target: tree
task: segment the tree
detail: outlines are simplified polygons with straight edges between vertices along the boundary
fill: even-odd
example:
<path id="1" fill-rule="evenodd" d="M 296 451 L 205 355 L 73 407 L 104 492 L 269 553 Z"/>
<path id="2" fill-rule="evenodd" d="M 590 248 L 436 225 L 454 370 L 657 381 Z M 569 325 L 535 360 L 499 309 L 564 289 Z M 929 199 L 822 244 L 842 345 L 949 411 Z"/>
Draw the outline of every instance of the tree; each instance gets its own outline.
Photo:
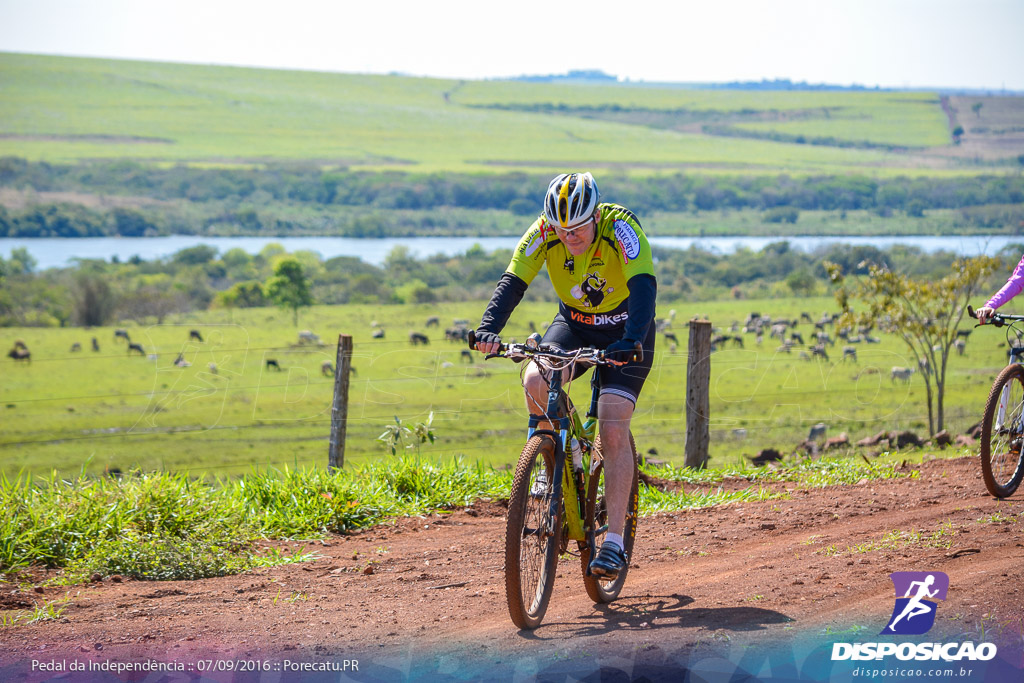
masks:
<path id="1" fill-rule="evenodd" d="M 960 144 L 965 131 L 962 125 L 958 125 L 953 129 L 952 134 L 953 142 L 958 145 Z"/>
<path id="2" fill-rule="evenodd" d="M 293 313 L 293 323 L 297 326 L 298 309 L 302 307 L 311 306 L 313 302 L 309 281 L 305 274 L 301 265 L 298 260 L 288 257 L 277 262 L 274 268 L 274 275 L 267 280 L 264 289 L 266 297 L 282 308 L 290 308 Z"/>
<path id="3" fill-rule="evenodd" d="M 796 296 L 802 295 L 807 296 L 813 293 L 816 282 L 814 276 L 805 268 L 801 268 L 790 273 L 785 279 L 786 284 Z"/>
<path id="4" fill-rule="evenodd" d="M 980 111 L 983 106 L 983 102 L 976 102 L 971 106 L 972 111 L 976 114 L 976 117 L 980 118 Z"/>
<path id="5" fill-rule="evenodd" d="M 83 326 L 101 326 L 107 323 L 112 317 L 117 305 L 117 298 L 111 289 L 106 274 L 93 271 L 83 271 L 76 274 L 74 286 L 72 290 L 74 294 L 74 304 L 72 316 L 76 324 Z"/>
<path id="6" fill-rule="evenodd" d="M 926 366 L 931 369 L 921 372 L 926 388 L 930 433 L 935 434 L 944 428 L 944 398 L 947 362 L 967 305 L 975 295 L 984 279 L 1002 265 L 999 260 L 988 256 L 979 256 L 974 258 L 957 260 L 952 264 L 952 273 L 937 282 L 919 281 L 873 264 L 869 268 L 868 276 L 852 281 L 850 289 L 844 283 L 836 292 L 836 298 L 844 312 L 840 323 L 849 326 L 876 324 L 883 330 L 897 335 L 906 343 L 919 367 Z M 824 262 L 832 282 L 843 283 L 842 267 L 830 262 Z M 851 297 L 861 300 L 868 305 L 866 311 L 855 315 L 849 303 Z"/>

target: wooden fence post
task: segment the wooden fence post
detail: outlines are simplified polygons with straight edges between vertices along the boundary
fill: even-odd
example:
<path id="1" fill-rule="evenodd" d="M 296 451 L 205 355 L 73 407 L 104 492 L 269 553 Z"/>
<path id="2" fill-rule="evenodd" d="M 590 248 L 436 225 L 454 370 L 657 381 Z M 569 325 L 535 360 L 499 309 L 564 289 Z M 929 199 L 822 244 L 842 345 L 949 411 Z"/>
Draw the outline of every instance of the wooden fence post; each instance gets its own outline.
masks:
<path id="1" fill-rule="evenodd" d="M 687 423 L 684 466 L 699 469 L 706 467 L 708 461 L 709 439 L 709 404 L 711 325 L 710 321 L 693 319 L 688 324 L 690 329 L 689 336 L 686 396 L 686 425 Z"/>
<path id="2" fill-rule="evenodd" d="M 353 343 L 351 335 L 339 335 L 335 368 L 335 375 L 334 392 L 331 416 L 331 433 L 329 445 L 329 451 L 328 472 L 343 467 L 345 442 L 347 426 L 349 381 Z"/>

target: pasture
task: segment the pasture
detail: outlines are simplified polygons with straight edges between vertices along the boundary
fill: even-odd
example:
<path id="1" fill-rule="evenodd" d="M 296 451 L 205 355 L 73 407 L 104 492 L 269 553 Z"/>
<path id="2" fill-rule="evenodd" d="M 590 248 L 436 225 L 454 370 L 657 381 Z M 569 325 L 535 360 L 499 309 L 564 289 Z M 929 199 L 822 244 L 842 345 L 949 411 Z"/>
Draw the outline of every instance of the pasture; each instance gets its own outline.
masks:
<path id="1" fill-rule="evenodd" d="M 952 148 L 948 122 L 935 93 L 874 91 L 832 92 L 740 92 L 661 87 L 598 86 L 487 81 L 465 82 L 423 78 L 271 70 L 26 55 L 5 53 L 0 54 L 0 80 L 5 94 L 0 104 L 0 154 L 54 162 L 123 158 L 155 163 L 258 165 L 271 160 L 305 161 L 329 167 L 351 166 L 424 172 L 508 170 L 542 171 L 580 165 L 645 174 L 691 170 L 726 173 L 871 174 L 971 173 L 962 163 L 881 149 L 864 149 L 716 135 L 705 122 L 747 129 L 923 150 Z M 563 108 L 560 112 L 543 111 L 545 104 Z"/>
<path id="2" fill-rule="evenodd" d="M 292 326 L 290 313 L 270 308 L 196 312 L 160 325 L 121 324 L 147 355 L 128 355 L 124 341 L 114 339 L 114 328 L 5 328 L 4 350 L 21 338 L 32 352 L 31 365 L 4 358 L 0 378 L 0 471 L 11 477 L 19 472 L 71 474 L 119 469 L 186 471 L 196 475 L 229 476 L 272 467 L 326 466 L 333 379 L 320 373 L 323 361 L 335 361 L 337 334 L 348 333 L 355 338 L 346 463 L 391 457 L 376 439 L 396 417 L 411 426 L 432 416 L 436 443 L 422 445 L 423 456 L 458 456 L 496 466 L 513 464 L 523 442 L 526 416 L 518 380 L 519 367 L 504 360 L 464 359 L 461 344 L 444 340 L 443 329 L 462 317 L 477 325 L 484 301 L 430 305 L 318 306 L 301 312 L 298 329 Z M 908 428 L 927 437 L 927 415 L 922 377 L 916 373 L 907 384 L 891 381 L 890 367 L 915 365 L 895 336 L 874 331 L 881 343 L 858 345 L 857 361 L 842 360 L 842 340 L 828 350 L 830 361 L 801 359 L 799 344 L 788 353 L 777 350 L 778 340 L 734 333 L 744 339 L 743 349 L 730 342 L 713 354 L 711 364 L 711 465 L 734 467 L 768 446 L 788 453 L 819 421 L 828 424 L 828 437 L 847 432 L 852 442 L 885 429 Z M 632 428 L 640 450 L 656 449 L 660 459 L 681 465 L 685 438 L 686 320 L 703 315 L 724 331 L 753 311 L 776 318 L 835 311 L 831 298 L 697 302 L 659 301 L 659 318 L 677 311 L 672 329 L 679 342 L 674 354 L 663 337 Z M 979 420 L 992 376 L 1006 361 L 1000 333 L 986 328 L 970 335 L 965 356 L 950 356 L 945 425 L 954 435 Z M 504 337 L 526 338 L 529 321 L 540 326 L 554 314 L 554 304 L 523 302 L 510 322 Z M 584 409 L 590 394 L 586 377 L 572 385 L 573 400 Z M 325 346 L 298 342 L 302 328 L 318 333 Z M 411 346 L 409 332 L 426 333 L 430 344 Z M 812 325 L 803 322 L 795 330 L 809 340 Z M 441 327 L 425 327 L 427 317 L 438 315 Z M 201 331 L 203 342 L 188 338 L 191 328 Z M 98 353 L 89 349 L 93 335 L 101 345 Z M 385 329 L 383 339 L 373 339 L 374 329 Z M 179 353 L 189 366 L 174 365 Z M 76 341 L 84 350 L 69 351 Z"/>

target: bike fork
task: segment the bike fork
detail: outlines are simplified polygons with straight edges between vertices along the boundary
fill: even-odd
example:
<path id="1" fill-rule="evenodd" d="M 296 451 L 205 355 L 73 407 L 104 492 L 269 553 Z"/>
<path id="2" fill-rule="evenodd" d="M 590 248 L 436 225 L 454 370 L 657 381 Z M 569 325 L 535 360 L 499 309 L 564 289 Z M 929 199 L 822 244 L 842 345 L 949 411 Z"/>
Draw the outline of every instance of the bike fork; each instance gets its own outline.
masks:
<path id="1" fill-rule="evenodd" d="M 562 503 L 562 479 L 566 458 L 564 452 L 559 455 L 559 449 L 556 445 L 555 460 L 555 465 L 553 475 L 554 479 L 551 483 L 552 487 L 552 494 L 548 514 L 546 521 L 547 528 L 546 532 L 550 537 L 560 541 L 561 528 L 555 529 L 554 525 L 558 515 L 558 508 Z"/>

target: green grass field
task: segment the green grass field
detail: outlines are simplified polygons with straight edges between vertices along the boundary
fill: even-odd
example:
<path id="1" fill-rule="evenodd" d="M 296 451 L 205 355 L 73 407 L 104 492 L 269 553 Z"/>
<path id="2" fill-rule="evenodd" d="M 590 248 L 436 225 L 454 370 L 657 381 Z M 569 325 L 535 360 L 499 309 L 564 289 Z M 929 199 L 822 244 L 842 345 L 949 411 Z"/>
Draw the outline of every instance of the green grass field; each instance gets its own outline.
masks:
<path id="1" fill-rule="evenodd" d="M 112 329 L 5 329 L 6 346 L 20 337 L 34 353 L 32 365 L 18 365 L 4 357 L 0 385 L 0 471 L 73 474 L 113 468 L 180 471 L 228 476 L 268 467 L 326 465 L 333 380 L 321 374 L 321 362 L 334 359 L 338 333 L 352 334 L 355 344 L 346 461 L 358 463 L 390 456 L 376 439 L 396 417 L 410 425 L 425 420 L 432 411 L 437 442 L 423 446 L 424 456 L 460 456 L 494 466 L 514 463 L 524 439 L 525 413 L 516 365 L 500 359 L 463 361 L 460 345 L 445 341 L 436 328 L 423 328 L 427 315 L 439 315 L 444 326 L 459 317 L 478 322 L 484 302 L 430 306 L 319 306 L 302 313 L 298 327 L 319 333 L 325 347 L 300 346 L 289 314 L 273 309 L 253 309 L 196 313 L 163 325 L 127 326 L 130 335 L 157 359 L 126 355 L 126 345 L 114 342 Z M 789 451 L 817 421 L 829 424 L 829 437 L 846 431 L 853 440 L 892 428 L 911 428 L 926 437 L 927 418 L 922 377 L 915 375 L 908 386 L 890 382 L 890 367 L 913 365 L 900 341 L 881 333 L 882 343 L 858 346 L 859 362 L 840 362 L 840 345 L 830 351 L 832 363 L 802 360 L 797 353 L 777 353 L 774 339 L 757 346 L 752 335 L 744 335 L 745 347 L 720 350 L 713 355 L 711 398 L 712 465 L 736 465 L 765 446 Z M 659 303 L 659 316 L 678 311 L 673 330 L 681 342 L 674 354 L 662 340 L 632 428 L 640 450 L 657 449 L 660 458 L 681 465 L 685 438 L 686 319 L 701 314 L 723 328 L 755 311 L 778 318 L 836 309 L 831 299 Z M 967 355 L 950 359 L 945 425 L 954 433 L 978 421 L 992 377 L 1005 361 L 998 334 L 983 329 L 971 336 Z M 550 320 L 553 304 L 523 302 L 510 323 L 505 336 L 525 338 L 528 323 Z M 584 379 L 572 386 L 572 397 L 582 408 L 589 400 L 589 383 Z M 428 347 L 410 347 L 409 331 L 427 332 L 432 341 Z M 386 328 L 385 340 L 370 339 L 374 320 Z M 179 352 L 192 364 L 185 369 L 172 365 Z M 204 343 L 189 341 L 188 331 L 200 329 Z M 88 350 L 92 335 L 102 344 L 99 354 Z M 268 357 L 279 361 L 281 372 L 265 368 Z M 87 350 L 71 354 L 69 349 L 76 340 Z M 809 338 L 810 324 L 796 328 Z"/>
<path id="2" fill-rule="evenodd" d="M 607 167 L 645 174 L 693 169 L 701 172 L 827 174 L 862 172 L 886 174 L 964 172 L 964 167 L 876 149 L 850 149 L 706 135 L 700 129 L 651 126 L 617 116 L 616 120 L 493 108 L 497 106 L 545 104 L 698 112 L 697 120 L 741 116 L 758 120 L 738 123 L 740 127 L 918 148 L 949 146 L 948 125 L 935 94 L 884 92 L 744 92 L 645 87 L 552 85 L 497 81 L 461 82 L 420 78 L 303 72 L 37 56 L 0 53 L 0 154 L 57 162 L 126 158 L 160 163 L 257 164 L 269 160 L 306 160 L 326 165 L 425 171 L 544 170 L 569 166 Z"/>

